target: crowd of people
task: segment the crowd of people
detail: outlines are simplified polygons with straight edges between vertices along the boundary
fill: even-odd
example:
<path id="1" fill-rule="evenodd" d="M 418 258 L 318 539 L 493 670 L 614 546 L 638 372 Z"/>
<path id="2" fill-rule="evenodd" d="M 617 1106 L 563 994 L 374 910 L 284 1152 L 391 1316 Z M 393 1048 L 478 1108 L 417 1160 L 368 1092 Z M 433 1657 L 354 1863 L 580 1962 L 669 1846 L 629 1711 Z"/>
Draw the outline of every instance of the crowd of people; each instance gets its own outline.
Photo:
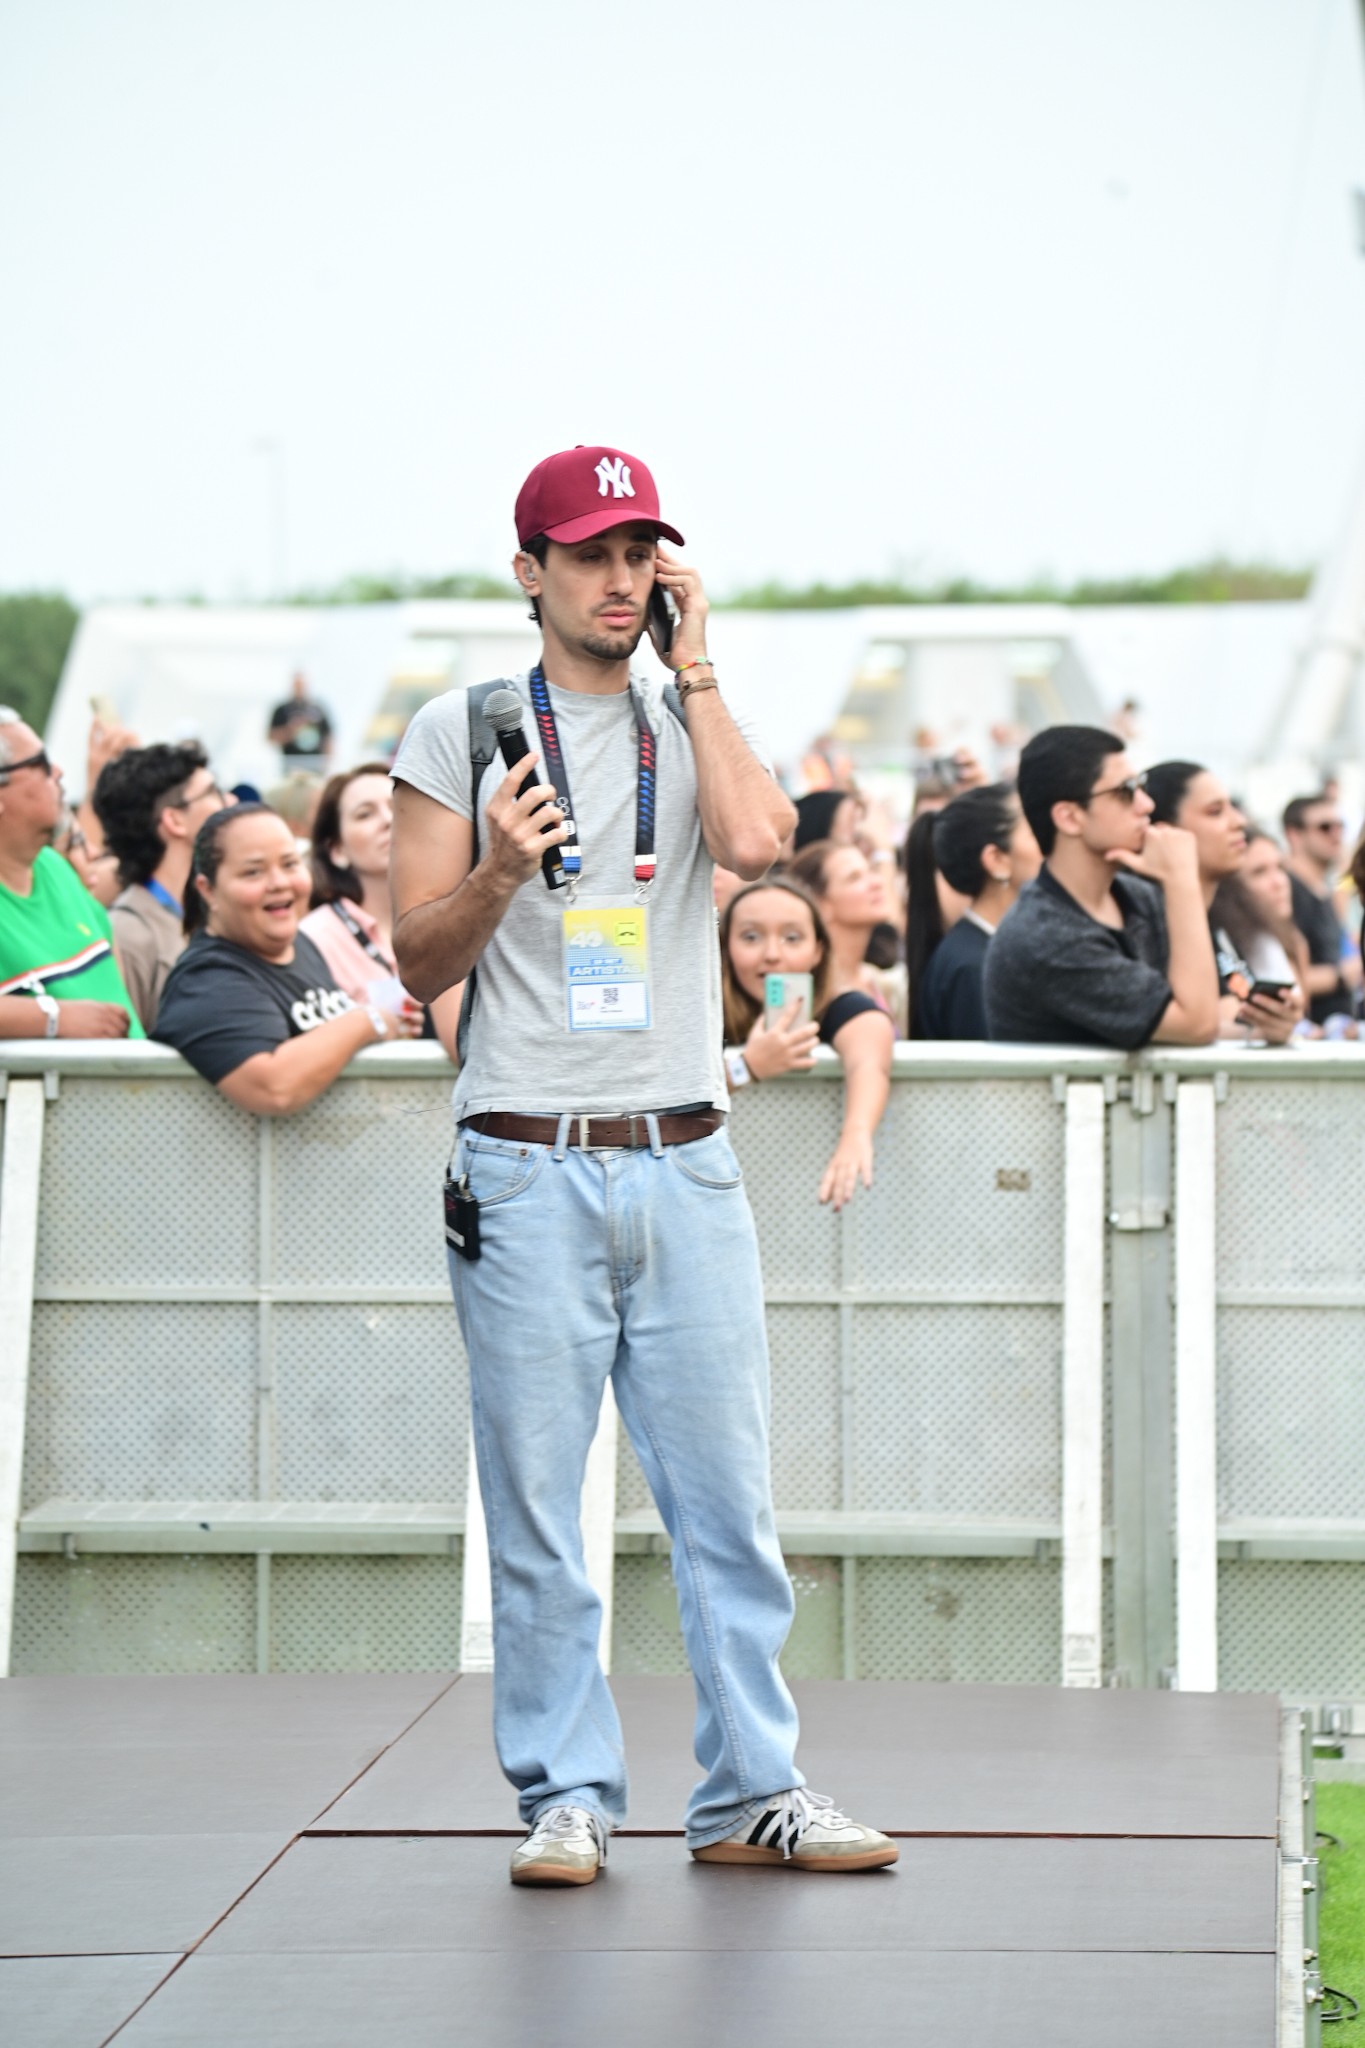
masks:
<path id="1" fill-rule="evenodd" d="M 1365 839 L 1347 859 L 1344 818 L 1331 788 L 1289 802 L 1276 834 L 1251 820 L 1218 776 L 1200 763 L 1171 759 L 1137 771 L 1119 730 L 1056 725 L 1022 744 L 1013 781 L 991 782 L 965 750 L 920 777 L 905 837 L 852 786 L 819 788 L 796 800 L 797 828 L 771 872 L 758 883 L 715 874 L 730 1089 L 813 1067 L 821 1045 L 838 1057 L 845 1081 L 838 1137 L 816 1192 L 839 1208 L 872 1179 L 874 1135 L 886 1105 L 897 1037 L 1115 1046 L 1355 1037 L 1362 1028 L 1359 899 L 1365 892 Z M 289 777 L 278 792 L 225 791 L 198 742 L 139 744 L 132 734 L 95 725 L 84 799 L 68 804 L 59 767 L 18 715 L 0 708 L 0 1037 L 153 1037 L 174 1047 L 230 1100 L 256 1113 L 287 1114 L 315 1099 L 365 1044 L 434 1037 L 455 1057 L 460 989 L 421 1006 L 404 990 L 395 965 L 388 864 L 394 799 L 387 764 L 367 761 L 326 778 L 298 761 L 328 762 L 333 729 L 299 676 L 268 722 Z"/>

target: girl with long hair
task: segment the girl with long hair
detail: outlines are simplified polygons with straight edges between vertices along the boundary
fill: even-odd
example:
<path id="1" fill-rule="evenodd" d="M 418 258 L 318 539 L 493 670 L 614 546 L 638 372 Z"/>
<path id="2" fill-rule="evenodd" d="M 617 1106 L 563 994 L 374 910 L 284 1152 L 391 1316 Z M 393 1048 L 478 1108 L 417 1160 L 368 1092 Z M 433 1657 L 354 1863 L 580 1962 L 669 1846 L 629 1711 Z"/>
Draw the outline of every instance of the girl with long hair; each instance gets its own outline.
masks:
<path id="1" fill-rule="evenodd" d="M 393 808 L 392 781 L 386 764 L 367 763 L 331 777 L 323 788 L 314 819 L 311 850 L 312 906 L 299 930 L 317 946 L 336 983 L 358 1002 L 374 1002 L 387 1011 L 417 1015 L 425 1037 L 439 1036 L 448 1051 L 454 1047 L 462 986 L 444 993 L 427 1012 L 414 1002 L 398 980 L 392 942 L 393 911 L 389 885 L 389 858 Z"/>
<path id="2" fill-rule="evenodd" d="M 805 888 L 786 874 L 750 883 L 733 895 L 720 920 L 723 1007 L 728 1068 L 732 1087 L 814 1067 L 817 1042 L 831 1046 L 843 1064 L 845 1079 L 844 1114 L 838 1142 L 819 1184 L 818 1198 L 839 1210 L 852 1198 L 858 1179 L 870 1189 L 873 1175 L 873 1135 L 888 1100 L 894 1031 L 889 1016 L 861 990 L 839 987 L 836 958 L 818 906 Z M 764 993 L 768 974 L 811 973 L 813 980 L 813 1021 L 800 1022 L 793 1006 L 770 1024 L 765 1020 Z"/>
<path id="3" fill-rule="evenodd" d="M 790 864 L 787 873 L 800 882 L 815 900 L 829 936 L 833 970 L 842 989 L 861 989 L 891 1016 L 898 1035 L 904 1035 L 906 1019 L 905 975 L 902 962 L 888 968 L 876 967 L 867 960 L 868 947 L 875 931 L 889 920 L 891 905 L 885 873 L 858 846 L 823 839 L 804 848 Z"/>
<path id="4" fill-rule="evenodd" d="M 1274 982 L 1297 981 L 1306 996 L 1306 971 L 1309 964 L 1308 944 L 1293 921 L 1291 882 L 1277 841 L 1264 830 L 1252 829 L 1247 832 L 1246 848 L 1238 873 L 1221 879 L 1214 893 L 1211 914 L 1214 925 L 1223 931 L 1257 979 Z"/>
<path id="5" fill-rule="evenodd" d="M 1209 917 L 1219 977 L 1220 1036 L 1234 1037 L 1239 1027 L 1275 1044 L 1288 1042 L 1305 1013 L 1305 1000 L 1296 980 L 1281 981 L 1282 994 L 1253 996 L 1248 991 L 1259 977 L 1213 913 L 1219 886 L 1240 872 L 1248 847 L 1246 820 L 1221 780 L 1201 764 L 1171 759 L 1148 770 L 1145 788 L 1154 805 L 1152 823 L 1173 825 L 1190 832 L 1196 843 L 1200 883 Z"/>

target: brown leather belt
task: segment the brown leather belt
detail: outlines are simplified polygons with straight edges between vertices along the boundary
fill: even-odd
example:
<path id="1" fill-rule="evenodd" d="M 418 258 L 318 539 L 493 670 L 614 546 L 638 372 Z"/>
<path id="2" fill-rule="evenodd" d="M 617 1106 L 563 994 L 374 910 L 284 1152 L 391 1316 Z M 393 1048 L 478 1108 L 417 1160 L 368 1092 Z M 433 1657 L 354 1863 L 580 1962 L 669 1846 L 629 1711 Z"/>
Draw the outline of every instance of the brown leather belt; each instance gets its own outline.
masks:
<path id="1" fill-rule="evenodd" d="M 649 1148 L 650 1136 L 644 1113 L 626 1116 L 572 1116 L 568 1136 L 568 1145 L 590 1149 Z M 488 1112 L 462 1120 L 462 1126 L 487 1135 L 525 1144 L 555 1145 L 561 1120 L 555 1116 Z M 686 1113 L 659 1112 L 657 1118 L 660 1141 L 665 1145 L 689 1143 L 711 1134 L 725 1125 L 724 1115 L 714 1110 Z"/>

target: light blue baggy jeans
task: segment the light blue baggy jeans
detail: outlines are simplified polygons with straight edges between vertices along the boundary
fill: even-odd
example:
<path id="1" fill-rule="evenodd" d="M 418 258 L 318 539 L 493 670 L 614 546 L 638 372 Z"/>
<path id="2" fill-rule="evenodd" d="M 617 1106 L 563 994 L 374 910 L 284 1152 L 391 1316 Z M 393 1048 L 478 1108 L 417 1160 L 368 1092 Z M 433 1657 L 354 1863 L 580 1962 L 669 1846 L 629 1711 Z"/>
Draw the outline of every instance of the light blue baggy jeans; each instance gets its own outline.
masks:
<path id="1" fill-rule="evenodd" d="M 600 1604 L 586 1577 L 579 1522 L 582 1478 L 607 1378 L 670 1536 L 682 1629 L 697 1691 L 695 1753 L 705 1775 L 690 1797 L 685 1827 L 691 1848 L 726 1838 L 769 1794 L 805 1783 L 794 1762 L 798 1716 L 777 1662 L 793 1616 L 793 1596 L 775 1533 L 769 1459 L 769 1370 L 756 1235 L 733 1147 L 724 1129 L 686 1145 L 642 1149 L 587 1151 L 566 1146 L 567 1117 L 555 1147 L 520 1144 L 461 1129 L 453 1172 L 466 1173 L 480 1206 L 481 1259 L 450 1258 L 452 1290 L 470 1364 L 473 1430 L 491 1557 L 494 1634 L 494 1727 L 498 1756 L 528 1825 L 555 1803 L 580 1804 L 619 1826 L 626 1814 L 627 1778 L 619 1718 L 598 1659 Z"/>

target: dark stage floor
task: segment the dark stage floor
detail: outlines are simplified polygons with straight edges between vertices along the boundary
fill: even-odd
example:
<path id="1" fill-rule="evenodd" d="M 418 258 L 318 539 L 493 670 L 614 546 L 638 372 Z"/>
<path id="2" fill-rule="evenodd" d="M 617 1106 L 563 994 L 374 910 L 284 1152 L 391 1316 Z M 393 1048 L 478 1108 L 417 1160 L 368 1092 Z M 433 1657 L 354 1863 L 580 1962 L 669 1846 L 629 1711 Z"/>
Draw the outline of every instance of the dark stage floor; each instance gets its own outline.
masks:
<path id="1" fill-rule="evenodd" d="M 826 1682 L 798 1685 L 807 1777 L 860 1817 L 904 1838 L 896 1869 L 845 1878 L 695 1866 L 682 1848 L 679 1814 L 692 1780 L 690 1686 L 675 1679 L 616 1680 L 633 1774 L 633 1812 L 597 1885 L 575 1891 L 515 1891 L 505 1877 L 516 1812 L 491 1755 L 489 1681 L 432 1676 L 13 1679 L 0 1683 L 0 2040 L 16 2048 L 340 2048 L 730 2048 L 838 2048 L 857 2039 L 1009 2043 L 1022 2048 L 1274 2048 L 1280 1727 L 1273 1697 Z"/>

